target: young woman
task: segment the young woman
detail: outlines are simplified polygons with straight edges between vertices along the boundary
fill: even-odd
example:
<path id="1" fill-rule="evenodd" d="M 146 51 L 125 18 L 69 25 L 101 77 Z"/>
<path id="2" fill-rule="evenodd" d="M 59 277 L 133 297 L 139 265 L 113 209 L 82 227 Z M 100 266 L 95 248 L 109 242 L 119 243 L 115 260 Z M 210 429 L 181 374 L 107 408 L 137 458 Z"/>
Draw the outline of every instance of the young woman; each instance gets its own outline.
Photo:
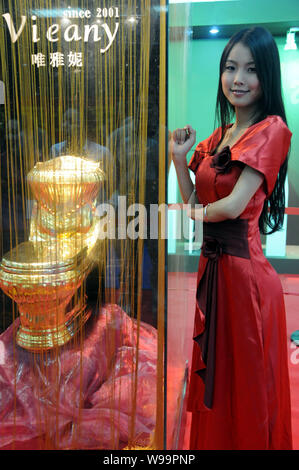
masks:
<path id="1" fill-rule="evenodd" d="M 188 166 L 185 157 L 196 141 L 196 133 L 189 125 L 172 133 L 172 156 L 176 169 L 180 190 L 184 202 L 197 202 L 203 205 L 200 215 L 203 219 L 204 236 L 198 271 L 193 353 L 189 393 L 188 409 L 192 412 L 190 449 L 292 449 L 287 343 L 284 300 L 279 277 L 263 255 L 260 233 L 272 233 L 282 227 L 285 204 L 284 186 L 291 135 L 287 125 L 281 94 L 280 62 L 277 47 L 271 34 L 262 27 L 241 30 L 230 39 L 221 56 L 217 107 L 221 125 L 210 137 L 198 144 Z M 196 175 L 195 189 L 189 174 L 190 168 Z"/>

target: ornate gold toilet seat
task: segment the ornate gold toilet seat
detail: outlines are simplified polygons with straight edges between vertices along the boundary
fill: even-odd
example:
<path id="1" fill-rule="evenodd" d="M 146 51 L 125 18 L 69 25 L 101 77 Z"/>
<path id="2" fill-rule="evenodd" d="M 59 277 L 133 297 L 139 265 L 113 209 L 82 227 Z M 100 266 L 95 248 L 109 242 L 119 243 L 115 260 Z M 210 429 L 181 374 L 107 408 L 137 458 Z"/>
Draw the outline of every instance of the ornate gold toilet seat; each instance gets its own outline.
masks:
<path id="1" fill-rule="evenodd" d="M 17 344 L 24 348 L 34 351 L 45 350 L 66 344 L 77 332 L 90 316 L 90 311 L 87 307 L 82 283 L 99 257 L 100 243 L 98 237 L 98 225 L 94 214 L 95 206 L 94 202 L 104 178 L 103 173 L 98 164 L 78 157 L 65 156 L 47 162 L 38 164 L 27 176 L 37 202 L 32 217 L 29 241 L 20 244 L 4 255 L 0 265 L 0 285 L 4 292 L 17 303 L 20 315 L 20 325 L 16 338 Z"/>
<path id="2" fill-rule="evenodd" d="M 21 320 L 16 339 L 18 344 L 27 349 L 34 350 L 47 349 L 64 344 L 72 338 L 89 317 L 90 312 L 86 309 L 86 305 L 84 293 L 78 294 L 75 302 L 75 306 L 68 311 L 68 307 L 91 267 L 93 262 L 81 253 L 72 259 L 56 264 L 38 259 L 38 250 L 32 242 L 26 242 L 19 245 L 4 256 L 0 266 L 0 284 L 5 293 L 13 299 L 18 305 Z"/>

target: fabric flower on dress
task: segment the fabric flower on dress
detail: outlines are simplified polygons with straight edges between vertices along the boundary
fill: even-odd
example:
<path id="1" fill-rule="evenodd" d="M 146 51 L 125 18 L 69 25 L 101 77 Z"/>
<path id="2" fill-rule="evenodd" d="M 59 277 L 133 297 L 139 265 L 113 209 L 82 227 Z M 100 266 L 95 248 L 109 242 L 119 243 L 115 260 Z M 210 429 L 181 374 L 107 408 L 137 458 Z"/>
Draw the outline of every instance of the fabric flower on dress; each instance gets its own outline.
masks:
<path id="1" fill-rule="evenodd" d="M 230 170 L 231 164 L 231 152 L 229 146 L 226 146 L 218 153 L 212 158 L 211 168 L 214 168 L 217 174 L 222 174 L 226 173 Z"/>
<path id="2" fill-rule="evenodd" d="M 221 255 L 222 257 L 223 249 L 221 243 L 217 240 L 213 238 L 210 237 L 206 237 L 203 243 L 202 247 L 202 251 L 204 256 L 209 258 L 212 261 L 216 261 Z"/>

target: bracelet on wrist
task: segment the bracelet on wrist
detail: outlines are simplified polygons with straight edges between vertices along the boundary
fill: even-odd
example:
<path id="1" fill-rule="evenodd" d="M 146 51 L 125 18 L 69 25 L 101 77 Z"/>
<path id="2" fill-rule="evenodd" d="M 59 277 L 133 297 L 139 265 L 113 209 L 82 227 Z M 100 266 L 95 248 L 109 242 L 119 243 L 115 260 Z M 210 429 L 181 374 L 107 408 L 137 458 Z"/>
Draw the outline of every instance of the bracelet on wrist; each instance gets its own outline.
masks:
<path id="1" fill-rule="evenodd" d="M 208 222 L 208 217 L 207 210 L 210 205 L 210 203 L 209 203 L 204 207 L 204 211 L 203 220 L 204 222 Z"/>

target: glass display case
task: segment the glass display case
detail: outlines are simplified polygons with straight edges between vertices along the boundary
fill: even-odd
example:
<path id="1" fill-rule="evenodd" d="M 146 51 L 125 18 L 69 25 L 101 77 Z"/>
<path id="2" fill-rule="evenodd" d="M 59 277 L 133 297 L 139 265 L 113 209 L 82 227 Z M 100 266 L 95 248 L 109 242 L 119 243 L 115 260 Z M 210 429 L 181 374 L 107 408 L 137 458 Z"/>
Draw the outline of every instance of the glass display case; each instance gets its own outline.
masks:
<path id="1" fill-rule="evenodd" d="M 155 0 L 102 2 L 91 0 L 78 1 L 34 0 L 14 1 L 1 0 L 0 54 L 1 158 L 1 351 L 6 359 L 1 364 L 1 428 L 0 449 L 107 449 L 164 448 L 164 395 L 165 239 L 161 239 L 158 219 L 154 221 L 154 236 L 150 237 L 150 206 L 165 203 L 166 133 L 166 9 L 164 3 Z"/>

